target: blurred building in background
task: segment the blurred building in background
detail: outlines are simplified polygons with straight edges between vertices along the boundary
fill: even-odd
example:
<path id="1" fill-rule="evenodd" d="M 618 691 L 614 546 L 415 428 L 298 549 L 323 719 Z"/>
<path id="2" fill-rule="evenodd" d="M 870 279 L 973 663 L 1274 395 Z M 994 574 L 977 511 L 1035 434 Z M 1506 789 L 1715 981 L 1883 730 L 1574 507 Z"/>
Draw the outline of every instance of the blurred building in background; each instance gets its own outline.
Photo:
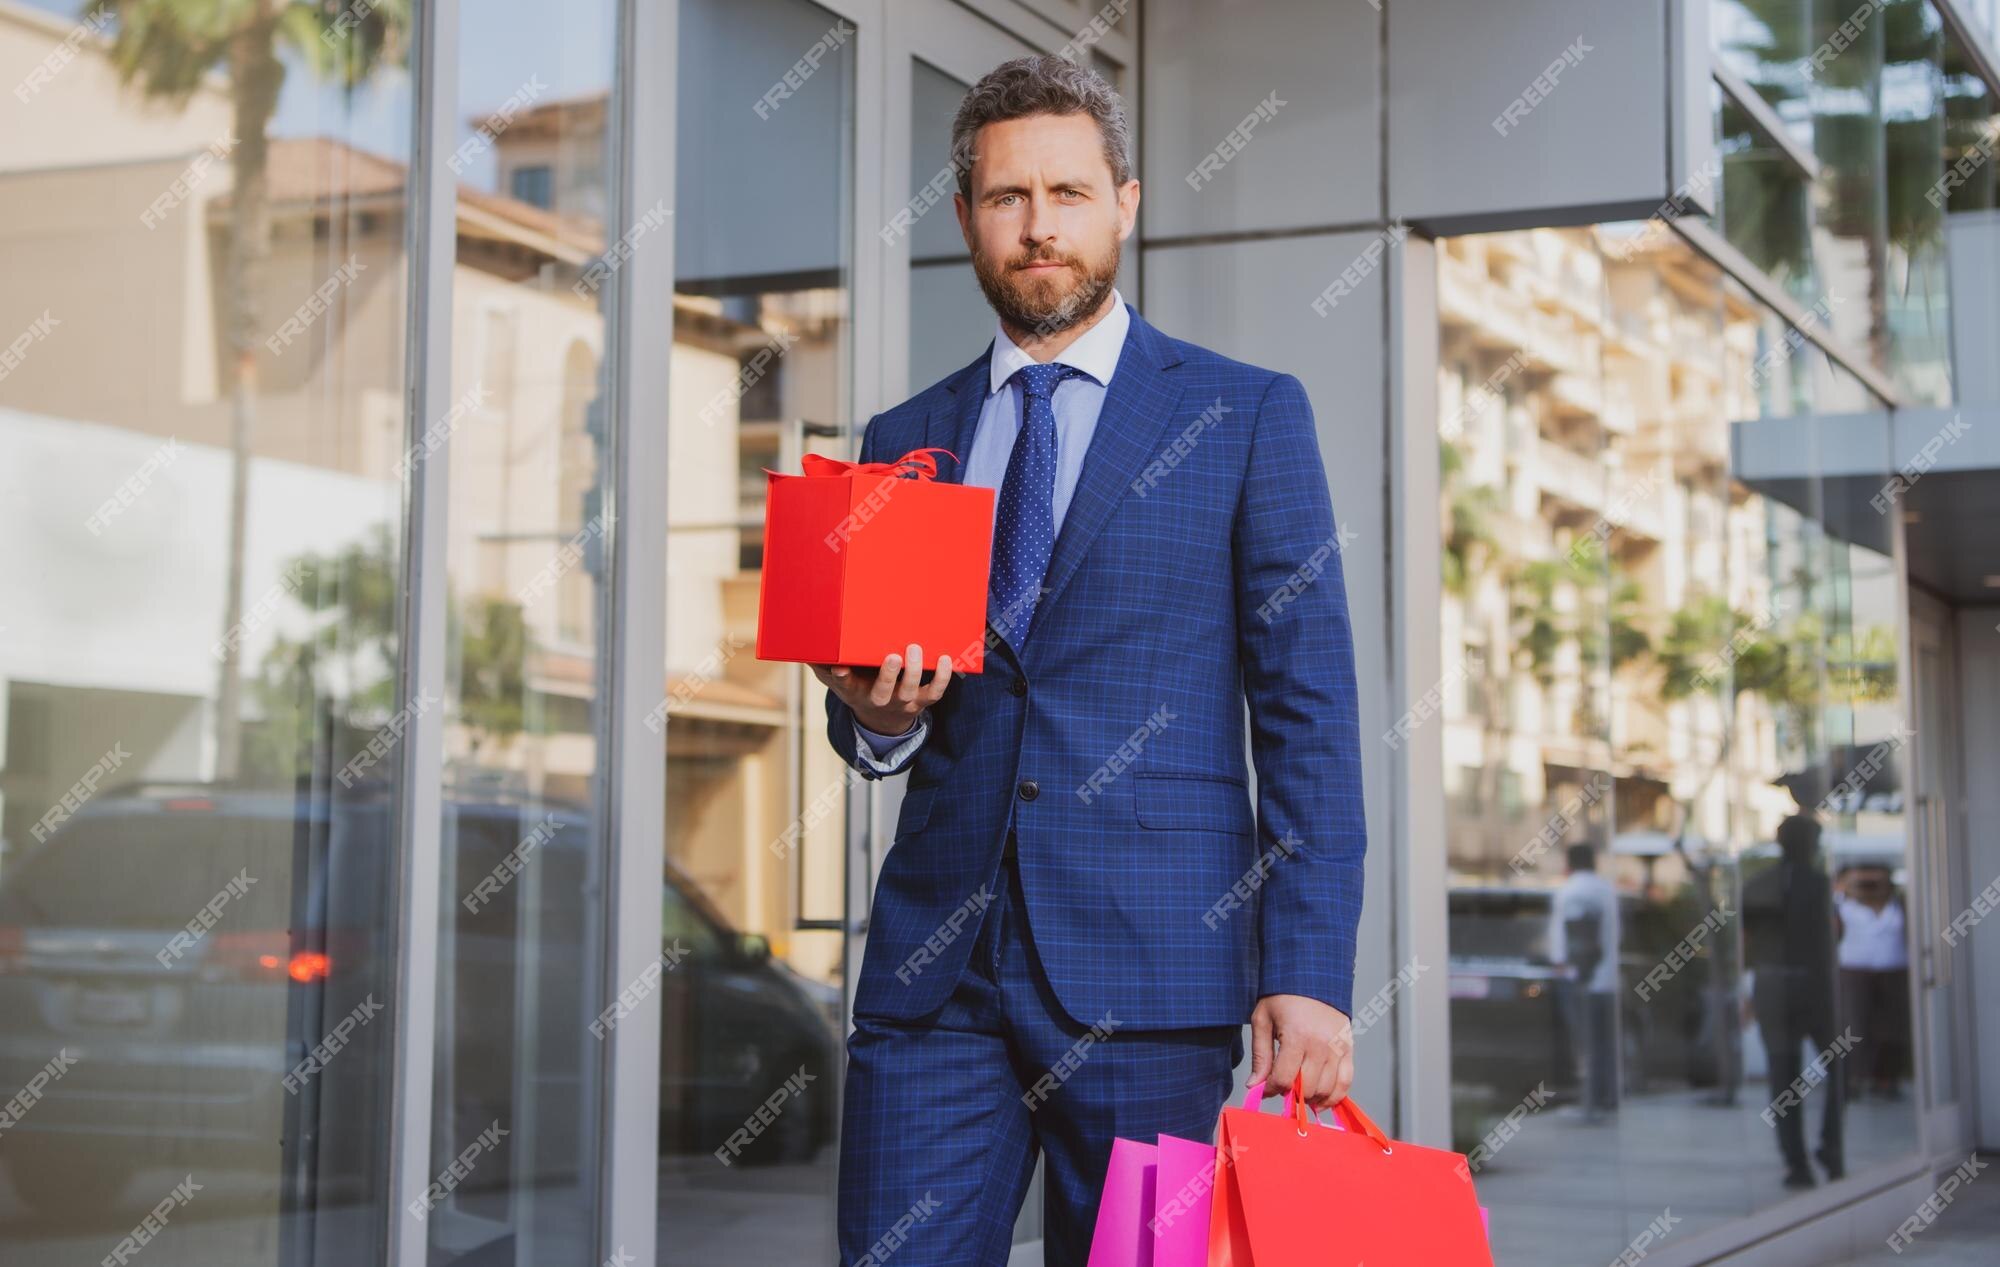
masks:
<path id="1" fill-rule="evenodd" d="M 1403 1137 L 1473 1152 L 1500 1261 L 1608 1262 L 1671 1209 L 1657 1263 L 1818 1262 L 1888 1235 L 1975 1143 L 2000 1143 L 2000 939 L 1974 903 L 2000 873 L 2000 730 L 2000 16 L 1986 0 L 1538 0 L 1327 5 L 1291 0 L 734 0 L 280 4 L 186 26 L 170 3 L 0 3 L 0 525 L 0 986 L 0 1257 L 20 1265 L 98 1260 L 165 1200 L 149 1264 L 807 1262 L 830 1253 L 845 1001 L 901 788 L 853 782 L 822 740 L 822 692 L 807 672 L 753 657 L 766 470 L 853 451 L 866 419 L 974 358 L 993 330 L 950 205 L 949 120 L 970 83 L 1007 57 L 1058 50 L 1104 73 L 1129 102 L 1145 196 L 1120 288 L 1166 331 L 1301 377 L 1317 408 L 1357 636 L 1372 847 L 1356 1013 L 1360 1099 Z M 1815 951 L 1760 901 L 1804 817 L 1843 921 Z M 1600 1007 L 1563 896 L 1573 851 L 1587 853 L 1621 908 Z M 1856 1042 L 1791 1027 L 1768 1004 L 1784 973 Z M 1780 1140 L 1802 1114 L 1814 1187 L 1787 1186 Z M 1034 1201 L 1018 1224 L 1019 1261 L 1039 1261 Z M 1608 1070 L 1615 1111 L 1591 1111 L 1584 1089 Z"/>

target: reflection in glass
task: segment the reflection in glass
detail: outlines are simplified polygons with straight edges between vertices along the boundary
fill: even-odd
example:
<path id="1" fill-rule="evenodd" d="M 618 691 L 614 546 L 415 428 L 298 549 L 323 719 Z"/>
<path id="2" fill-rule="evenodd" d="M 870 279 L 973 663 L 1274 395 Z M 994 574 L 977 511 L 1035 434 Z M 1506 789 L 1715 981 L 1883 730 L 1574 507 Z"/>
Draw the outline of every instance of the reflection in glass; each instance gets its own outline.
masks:
<path id="1" fill-rule="evenodd" d="M 433 1262 L 519 1267 L 584 1263 L 591 1238 L 597 1070 L 606 1031 L 597 1003 L 603 898 L 599 730 L 607 521 L 603 509 L 606 340 L 600 260 L 608 248 L 607 101 L 613 78 L 613 5 L 607 1 L 553 9 L 516 0 L 467 0 L 460 21 L 458 143 L 445 161 L 456 180 L 456 253 L 448 300 L 452 305 L 451 406 L 427 431 L 449 435 L 445 732 L 437 1040 L 434 1066 L 431 1191 L 404 1193 L 405 1216 L 425 1218 Z"/>
<path id="2" fill-rule="evenodd" d="M 1810 99 L 1814 117 L 1814 148 L 1820 166 L 1815 191 L 1815 254 L 1831 308 L 1830 325 L 1838 337 L 1880 366 L 1889 362 L 1886 269 L 1885 133 L 1883 129 L 1885 34 L 1892 18 L 1907 19 L 1920 0 L 1887 0 L 1881 11 L 1858 25 L 1852 38 L 1838 31 L 1848 16 L 1829 3 L 1813 5 L 1810 45 L 1819 64 L 1811 68 Z"/>
<path id="3" fill-rule="evenodd" d="M 0 344 L 16 349 L 0 372 L 0 516 L 10 551 L 0 657 L 0 1101 L 39 1088 L 0 1139 L 0 1259 L 13 1266 L 99 1261 L 163 1201 L 169 1213 L 144 1253 L 158 1267 L 252 1260 L 376 1262 L 385 1207 L 385 1130 L 396 843 L 390 784 L 395 723 L 404 334 L 404 151 L 410 120 L 407 8 L 381 5 L 336 27 L 332 10 L 292 5 L 281 22 L 248 5 L 192 17 L 186 7 L 110 2 L 80 26 L 70 5 L 0 11 L 0 52 L 9 66 L 37 69 L 0 105 Z M 308 1058 L 337 1027 L 345 1037 L 322 1063 Z"/>
<path id="4" fill-rule="evenodd" d="M 1739 105 L 1718 90 L 1718 147 L 1722 163 L 1722 187 L 1718 213 L 1721 227 L 1731 244 L 1796 298 L 1809 305 L 1821 300 L 1812 257 L 1810 188 L 1806 177 L 1781 147 L 1763 131 Z"/>
<path id="5" fill-rule="evenodd" d="M 1885 286 L 1891 372 L 1909 404 L 1949 404 L 1951 397 L 1949 311 L 1942 201 L 1936 190 L 1946 146 L 1946 107 L 1943 81 L 1944 25 L 1928 0 L 1915 0 L 1885 9 L 1885 57 L 1881 90 L 1885 146 L 1883 179 L 1886 205 Z"/>
<path id="6" fill-rule="evenodd" d="M 688 0 L 681 5 L 675 318 L 665 490 L 669 517 L 666 699 L 657 711 L 666 733 L 665 952 L 680 965 L 662 978 L 659 1263 L 806 1262 L 831 1258 L 844 982 L 847 772 L 824 740 L 824 691 L 800 665 L 759 662 L 753 654 L 767 469 L 796 471 L 806 450 L 850 458 L 850 221 L 856 30 L 805 0 Z M 806 48 L 838 29 L 812 76 L 776 109 L 755 109 L 764 86 L 780 82 Z M 781 1107 L 767 1123 L 755 1115 L 775 1095 Z"/>
<path id="7" fill-rule="evenodd" d="M 1947 213 L 1983 210 L 2000 206 L 2000 163 L 1993 162 L 1993 151 L 2000 138 L 2000 104 L 1992 87 L 1977 72 L 1965 47 L 1947 33 L 1942 64 L 1945 123 L 1944 165 L 1950 177 L 1939 174 Z"/>
<path id="8" fill-rule="evenodd" d="M 1764 1115 L 1846 1024 L 1834 901 L 1881 865 L 1901 884 L 1902 833 L 1889 760 L 1846 799 L 1827 795 L 1901 715 L 1893 674 L 1897 623 L 1885 521 L 1846 485 L 1830 494 L 1817 474 L 1815 410 L 1873 408 L 1864 390 L 1672 235 L 1613 227 L 1445 239 L 1438 250 L 1445 668 L 1457 667 L 1441 718 L 1451 884 L 1449 914 L 1454 1142 L 1475 1154 L 1500 1258 L 1539 1262 L 1614 1256 L 1666 1204 L 1698 1231 L 1784 1200 L 1790 1130 L 1803 1124 L 1815 1183 L 1907 1153 L 1916 1144 L 1910 1107 L 1807 1088 L 1808 1113 Z M 1753 481 L 1737 469 L 1737 427 L 1783 427 L 1797 470 Z M 1791 905 L 1768 903 L 1788 822 L 1810 824 L 1816 838 Z M 1878 1026 L 1908 1025 L 1891 1000 L 1875 1012 Z M 1639 1148 L 1649 1159 L 1644 1171 L 1608 1161 Z M 1518 1107 L 1518 1131 L 1493 1132 Z M 1788 990 L 1788 970 L 1811 969 Z"/>
<path id="9" fill-rule="evenodd" d="M 915 393 L 965 365 L 966 349 L 982 347 L 991 338 L 994 316 L 979 289 L 952 201 L 959 184 L 950 159 L 950 127 L 968 85 L 921 61 L 913 61 L 910 175 L 912 191 L 941 190 L 942 194 L 914 219 L 909 231 L 910 346 L 909 389 Z"/>

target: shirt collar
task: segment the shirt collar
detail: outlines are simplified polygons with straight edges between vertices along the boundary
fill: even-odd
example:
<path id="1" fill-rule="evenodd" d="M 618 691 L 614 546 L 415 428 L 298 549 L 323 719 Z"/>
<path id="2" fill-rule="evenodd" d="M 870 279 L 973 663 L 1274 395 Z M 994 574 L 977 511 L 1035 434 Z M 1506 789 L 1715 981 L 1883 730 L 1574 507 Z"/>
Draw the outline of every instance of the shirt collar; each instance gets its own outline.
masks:
<path id="1" fill-rule="evenodd" d="M 1112 310 L 1054 358 L 1054 362 L 1071 366 L 1087 374 L 1100 385 L 1108 387 L 1130 328 L 1130 314 L 1119 292 L 1114 287 Z M 998 392 L 1021 367 L 1036 363 L 1032 357 L 1016 346 L 996 320 L 993 350 L 990 360 L 989 395 Z"/>

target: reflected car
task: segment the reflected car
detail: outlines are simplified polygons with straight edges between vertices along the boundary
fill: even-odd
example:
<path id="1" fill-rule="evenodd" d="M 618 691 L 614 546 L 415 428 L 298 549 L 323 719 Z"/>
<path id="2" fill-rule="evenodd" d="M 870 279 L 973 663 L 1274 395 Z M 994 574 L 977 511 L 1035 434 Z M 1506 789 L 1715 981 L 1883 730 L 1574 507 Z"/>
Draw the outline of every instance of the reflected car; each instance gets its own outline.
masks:
<path id="1" fill-rule="evenodd" d="M 1550 962 L 1547 937 L 1554 890 L 1467 885 L 1449 891 L 1449 985 L 1453 1086 L 1484 1090 L 1505 1101 L 1517 1100 L 1543 1083 L 1559 1102 L 1577 1095 L 1580 1075 L 1564 999 L 1567 970 Z M 1691 964 L 1645 1002 L 1630 987 L 1659 962 L 1676 939 L 1666 931 L 1677 925 L 1633 894 L 1620 894 L 1623 937 L 1620 1025 L 1624 1087 L 1634 1093 L 1662 1083 L 1706 1087 L 1717 1081 L 1714 1018 L 1724 1012 L 1705 1003 L 1706 968 Z"/>
<path id="2" fill-rule="evenodd" d="M 17 1194 L 41 1214 L 91 1215 L 112 1207 L 132 1176 L 146 1167 L 189 1165 L 270 1177 L 321 1202 L 359 1199 L 383 1183 L 378 1119 L 388 1086 L 394 956 L 392 800 L 379 788 L 339 795 L 204 784 L 146 783 L 100 792 L 43 842 L 0 861 L 0 1086 L 38 1088 L 31 1101 L 0 1117 L 0 1160 Z M 437 1092 L 444 1129 L 454 1137 L 514 1114 L 516 1102 L 571 1104 L 599 1049 L 584 982 L 600 939 L 589 874 L 592 825 L 585 808 L 487 793 L 447 799 L 439 975 Z M 668 869 L 662 889 L 668 948 L 681 947 L 679 966 L 663 975 L 662 1119 L 678 1133 L 662 1145 L 707 1153 L 721 1145 L 794 1070 L 805 1069 L 817 1094 L 742 1152 L 744 1163 L 809 1157 L 833 1137 L 840 1028 L 824 987 L 807 983 L 772 957 L 763 939 L 739 934 L 680 873 Z M 535 1137 L 538 1178 L 577 1173 L 584 1138 L 569 1114 L 544 1114 Z M 460 900 L 539 827 L 538 855 L 471 907 Z M 321 1070 L 305 1064 L 308 1054 L 348 1019 L 344 1041 Z M 504 1184 L 512 1158 L 473 1177 Z"/>

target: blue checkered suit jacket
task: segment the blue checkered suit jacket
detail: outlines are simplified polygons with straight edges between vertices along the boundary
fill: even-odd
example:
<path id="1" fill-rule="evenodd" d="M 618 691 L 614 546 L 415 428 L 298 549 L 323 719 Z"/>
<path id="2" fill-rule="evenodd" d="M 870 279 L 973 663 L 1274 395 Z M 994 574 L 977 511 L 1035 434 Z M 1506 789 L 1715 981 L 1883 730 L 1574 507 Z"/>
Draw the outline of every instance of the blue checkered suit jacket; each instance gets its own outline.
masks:
<path id="1" fill-rule="evenodd" d="M 929 738 L 896 772 L 910 776 L 896 831 L 876 889 L 855 1012 L 911 1020 L 944 1004 L 963 968 L 997 874 L 1011 812 L 1033 939 L 1062 1009 L 1085 1026 L 1112 1014 L 1120 1026 L 1163 1029 L 1242 1024 L 1264 994 L 1304 994 L 1349 1012 L 1365 840 L 1354 662 L 1334 517 L 1310 406 L 1299 381 L 1164 335 L 1135 313 L 1053 555 L 1031 631 L 1020 651 L 991 639 L 983 674 L 957 677 L 931 714 Z M 886 460 L 928 445 L 968 455 L 987 385 L 989 347 L 976 361 L 868 423 L 861 460 Z M 829 739 L 867 777 L 878 777 L 856 754 L 853 712 L 829 693 Z M 941 456 L 940 479 L 962 480 L 963 466 Z M 1257 774 L 1254 811 L 1245 751 Z"/>

